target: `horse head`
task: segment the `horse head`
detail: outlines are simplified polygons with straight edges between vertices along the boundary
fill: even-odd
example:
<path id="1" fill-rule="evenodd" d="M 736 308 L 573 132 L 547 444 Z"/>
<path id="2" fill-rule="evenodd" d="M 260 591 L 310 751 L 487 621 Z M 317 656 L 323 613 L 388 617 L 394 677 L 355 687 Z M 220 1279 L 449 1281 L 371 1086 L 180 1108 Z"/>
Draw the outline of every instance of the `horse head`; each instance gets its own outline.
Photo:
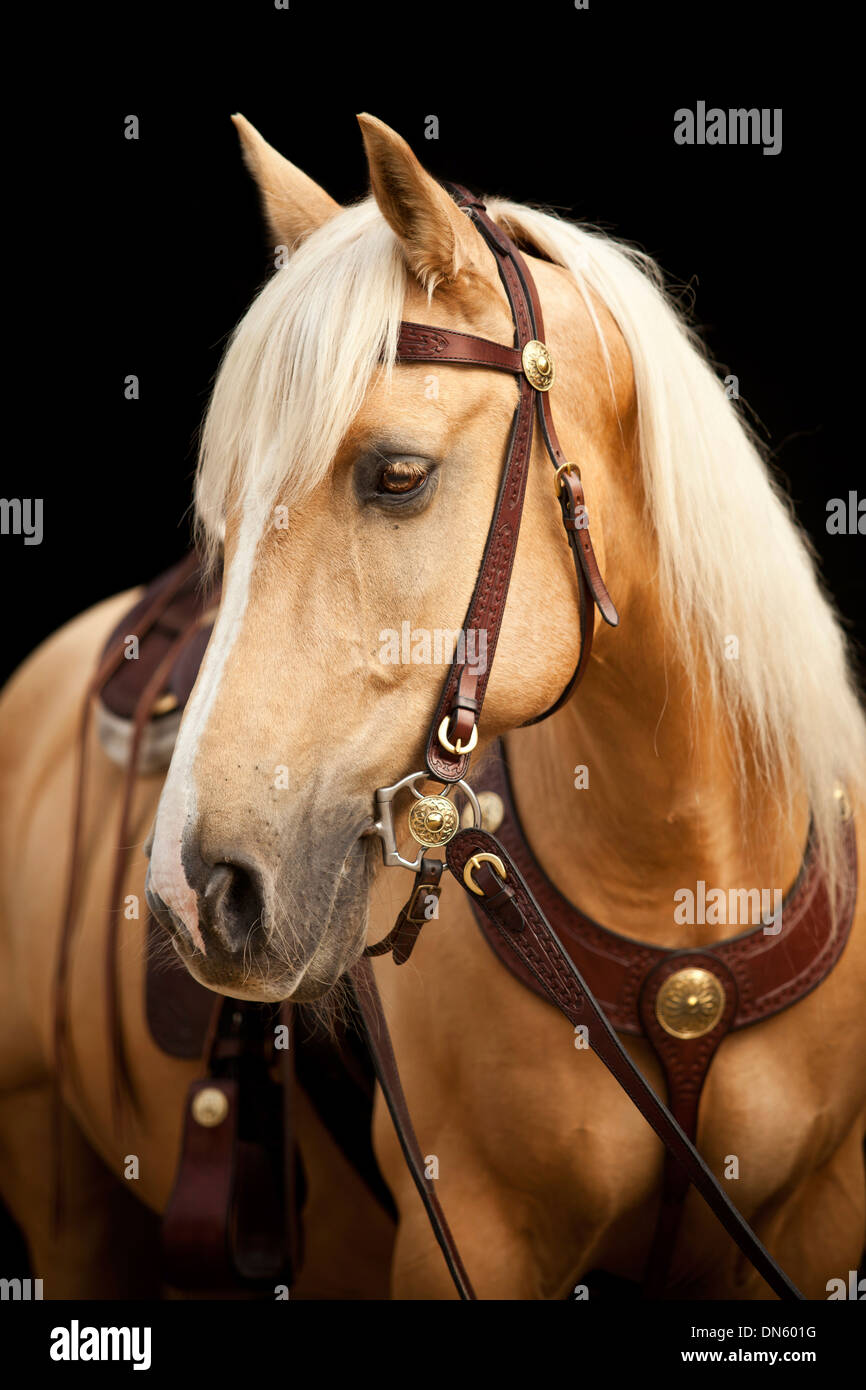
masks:
<path id="1" fill-rule="evenodd" d="M 224 558 L 224 597 L 181 729 L 153 828 L 148 901 L 193 975 L 209 987 L 241 998 L 314 1000 L 326 994 L 365 948 L 368 890 L 381 857 L 373 830 L 374 791 L 423 766 L 424 738 L 439 699 L 455 642 L 465 642 L 467 660 L 484 663 L 486 633 L 462 632 L 497 496 L 516 399 L 514 377 L 492 370 L 395 362 L 400 321 L 419 322 L 512 345 L 513 321 L 494 256 L 470 218 L 422 167 L 402 139 L 377 119 L 360 117 L 373 196 L 345 210 L 267 144 L 241 116 L 236 119 L 247 162 L 257 182 L 279 267 L 239 324 L 222 363 L 205 425 L 197 485 L 197 516 L 205 544 Z M 626 517 L 636 505 L 627 468 L 613 466 L 628 454 L 635 409 L 629 354 L 609 312 L 561 266 L 527 252 L 557 369 L 556 424 L 568 456 L 580 459 L 599 555 L 605 557 L 606 516 Z M 579 589 L 537 430 L 513 575 L 486 699 L 480 746 L 543 713 L 566 687 L 580 655 Z"/>

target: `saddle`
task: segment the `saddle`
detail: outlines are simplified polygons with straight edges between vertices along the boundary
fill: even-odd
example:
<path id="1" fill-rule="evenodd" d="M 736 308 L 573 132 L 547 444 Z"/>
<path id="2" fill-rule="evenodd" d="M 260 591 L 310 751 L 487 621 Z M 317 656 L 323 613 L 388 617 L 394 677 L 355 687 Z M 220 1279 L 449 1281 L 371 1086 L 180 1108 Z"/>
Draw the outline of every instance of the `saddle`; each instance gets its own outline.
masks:
<path id="1" fill-rule="evenodd" d="M 105 645 L 102 660 L 107 661 L 120 650 L 124 656 L 98 690 L 97 729 L 101 745 L 110 758 L 124 768 L 129 766 L 133 742 L 139 725 L 136 771 L 140 776 L 168 767 L 184 708 L 198 673 L 220 598 L 220 576 L 204 577 L 193 555 L 186 557 L 151 583 L 140 598 L 115 627 Z M 155 678 L 161 689 L 143 707 L 142 700 Z"/>

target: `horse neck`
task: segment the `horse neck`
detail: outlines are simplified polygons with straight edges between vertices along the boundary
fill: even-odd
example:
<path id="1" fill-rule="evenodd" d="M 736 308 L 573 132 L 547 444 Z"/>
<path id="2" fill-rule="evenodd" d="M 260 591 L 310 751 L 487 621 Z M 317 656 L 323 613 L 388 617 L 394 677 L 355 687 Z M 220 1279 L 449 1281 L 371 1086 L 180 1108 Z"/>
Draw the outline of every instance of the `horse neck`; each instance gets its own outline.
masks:
<path id="1" fill-rule="evenodd" d="M 635 586 L 634 599 L 622 607 L 620 628 L 602 632 L 585 679 L 568 706 L 544 723 L 509 735 L 506 742 L 517 808 L 528 840 L 544 870 L 565 896 L 596 920 L 617 931 L 669 947 L 700 946 L 738 933 L 738 925 L 675 925 L 675 892 L 704 882 L 707 889 L 758 888 L 789 890 L 801 864 L 809 813 L 803 802 L 792 821 L 781 824 L 773 795 L 747 757 L 738 765 L 730 728 L 707 704 L 693 700 L 688 676 L 671 655 L 673 644 L 661 602 L 648 588 Z"/>

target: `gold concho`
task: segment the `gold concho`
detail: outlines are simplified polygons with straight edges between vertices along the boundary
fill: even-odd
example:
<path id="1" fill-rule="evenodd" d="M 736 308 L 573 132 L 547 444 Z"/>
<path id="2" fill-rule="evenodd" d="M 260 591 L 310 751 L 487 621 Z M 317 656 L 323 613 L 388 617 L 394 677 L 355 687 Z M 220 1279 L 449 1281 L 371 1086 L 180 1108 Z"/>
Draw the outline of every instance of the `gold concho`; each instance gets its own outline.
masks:
<path id="1" fill-rule="evenodd" d="M 554 382 L 555 370 L 553 360 L 546 346 L 538 340 L 531 340 L 524 347 L 522 351 L 522 364 L 524 372 L 531 385 L 539 391 L 548 391 Z"/>
<path id="2" fill-rule="evenodd" d="M 458 828 L 459 822 L 458 812 L 452 801 L 442 796 L 421 797 L 414 803 L 409 813 L 409 830 L 415 841 L 425 847 L 444 845 L 452 839 Z"/>
<path id="3" fill-rule="evenodd" d="M 191 1104 L 191 1110 L 194 1120 L 203 1127 L 215 1127 L 222 1123 L 228 1114 L 229 1102 L 223 1091 L 215 1087 L 207 1087 L 197 1092 Z"/>
<path id="4" fill-rule="evenodd" d="M 715 1027 L 725 1009 L 726 995 L 722 983 L 714 973 L 705 969 L 690 967 L 674 973 L 661 985 L 656 998 L 655 1011 L 659 1024 L 672 1036 L 685 1039 L 700 1037 Z"/>
<path id="5" fill-rule="evenodd" d="M 477 794 L 481 815 L 481 825 L 483 829 L 491 833 L 495 833 L 502 823 L 504 816 L 504 805 L 502 799 L 495 791 L 482 791 Z M 471 806 L 467 805 L 464 809 L 461 819 L 461 824 L 466 828 L 472 828 L 474 824 L 474 818 Z"/>
<path id="6" fill-rule="evenodd" d="M 168 691 L 161 695 L 153 704 L 150 712 L 152 716 L 159 716 L 172 711 L 178 707 L 178 697 L 174 692 Z"/>

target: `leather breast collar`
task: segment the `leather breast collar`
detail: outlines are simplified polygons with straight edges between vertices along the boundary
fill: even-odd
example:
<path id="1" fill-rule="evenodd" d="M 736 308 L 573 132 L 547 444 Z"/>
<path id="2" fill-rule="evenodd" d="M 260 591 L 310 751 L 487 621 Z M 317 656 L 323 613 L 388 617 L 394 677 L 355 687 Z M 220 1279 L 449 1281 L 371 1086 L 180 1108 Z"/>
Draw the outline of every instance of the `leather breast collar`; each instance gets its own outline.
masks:
<path id="1" fill-rule="evenodd" d="M 474 773 L 475 793 L 492 792 L 502 800 L 503 818 L 496 831 L 566 949 L 585 977 L 615 1030 L 637 1036 L 647 1033 L 642 998 L 649 976 L 660 987 L 670 968 L 705 959 L 709 968 L 722 972 L 729 981 L 734 1007 L 725 1033 L 756 1023 L 799 1001 L 822 981 L 838 960 L 850 934 L 856 891 L 856 872 L 852 872 L 834 932 L 826 883 L 811 832 L 799 875 L 784 901 L 782 911 L 783 929 L 772 935 L 760 924 L 712 946 L 690 950 L 663 948 L 622 935 L 594 921 L 560 893 L 534 857 L 517 814 L 503 745 L 497 743 Z M 541 994 L 534 976 L 496 948 L 498 939 L 484 914 L 472 903 L 488 944 L 526 986 Z M 853 820 L 848 819 L 843 843 L 849 868 L 856 869 L 856 843 Z"/>
<path id="2" fill-rule="evenodd" d="M 811 829 L 800 873 L 783 903 L 780 929 L 770 933 L 760 924 L 712 946 L 693 949 L 663 948 L 618 934 L 589 918 L 558 891 L 534 856 L 517 815 L 503 744 L 497 741 L 473 776 L 476 794 L 491 793 L 500 799 L 502 820 L 493 829 L 577 969 L 581 973 L 614 1030 L 648 1039 L 665 1073 L 669 1109 L 692 1143 L 696 1142 L 700 1099 L 712 1060 L 728 1033 L 761 1021 L 794 1004 L 818 986 L 838 962 L 850 934 L 856 902 L 857 868 L 856 836 L 852 817 L 844 822 L 843 845 L 849 873 L 837 914 L 832 914 L 827 885 Z M 644 1280 L 645 1291 L 658 1296 L 666 1282 L 689 1182 L 669 1149 L 666 1153 L 661 1205 Z M 542 999 L 549 996 L 527 965 L 504 947 L 503 939 L 476 898 L 471 898 L 474 915 L 487 943 L 510 972 Z"/>

